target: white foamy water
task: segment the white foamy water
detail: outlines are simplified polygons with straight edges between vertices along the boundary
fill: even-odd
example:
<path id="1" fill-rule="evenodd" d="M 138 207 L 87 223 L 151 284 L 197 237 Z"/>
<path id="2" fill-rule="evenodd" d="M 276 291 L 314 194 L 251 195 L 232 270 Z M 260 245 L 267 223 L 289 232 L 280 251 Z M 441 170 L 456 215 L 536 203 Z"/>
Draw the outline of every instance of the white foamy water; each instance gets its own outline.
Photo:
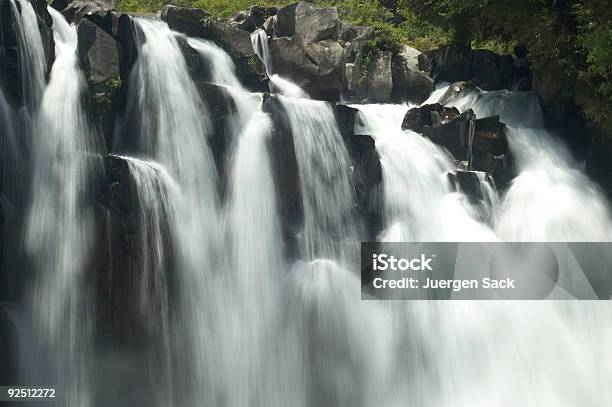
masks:
<path id="1" fill-rule="evenodd" d="M 343 250 L 348 250 L 358 237 L 358 229 L 354 216 L 354 195 L 350 175 L 350 164 L 347 151 L 337 126 L 331 106 L 324 102 L 279 96 L 279 100 L 288 116 L 293 139 L 300 177 L 302 198 L 304 209 L 304 230 L 302 236 L 305 259 L 326 258 L 331 259 L 344 257 Z M 349 260 L 345 258 L 339 261 Z"/>
<path id="2" fill-rule="evenodd" d="M 369 134 L 375 139 L 376 148 L 380 156 L 383 174 L 383 186 L 385 198 L 385 229 L 379 238 L 383 241 L 485 241 L 496 240 L 489 228 L 476 219 L 476 214 L 467 202 L 467 198 L 463 194 L 452 192 L 447 173 L 455 169 L 456 165 L 448 154 L 426 138 L 412 131 L 401 131 L 401 123 L 409 107 L 404 105 L 352 105 L 360 111 L 358 133 Z"/>
<path id="3" fill-rule="evenodd" d="M 46 82 L 45 77 L 47 66 L 37 17 L 33 8 L 30 2 L 26 0 L 11 0 L 11 5 L 15 19 L 17 23 L 17 28 L 19 51 L 19 61 L 24 105 L 29 109 L 31 114 L 41 101 L 44 88 Z"/>
<path id="4" fill-rule="evenodd" d="M 75 27 L 69 25 L 60 13 L 49 7 L 53 22 L 56 56 L 49 83 L 44 93 L 35 127 L 36 138 L 32 139 L 34 162 L 31 203 L 27 220 L 25 242 L 27 251 L 35 261 L 37 280 L 33 308 L 35 328 L 38 332 L 43 346 L 50 354 L 56 379 L 65 387 L 65 406 L 86 406 L 90 404 L 88 374 L 93 316 L 90 289 L 85 280 L 85 268 L 91 248 L 93 221 L 91 208 L 88 204 L 88 186 L 94 173 L 94 158 L 89 153 L 99 151 L 95 133 L 88 122 L 87 116 L 81 102 L 86 80 L 78 67 L 76 51 L 77 36 Z"/>

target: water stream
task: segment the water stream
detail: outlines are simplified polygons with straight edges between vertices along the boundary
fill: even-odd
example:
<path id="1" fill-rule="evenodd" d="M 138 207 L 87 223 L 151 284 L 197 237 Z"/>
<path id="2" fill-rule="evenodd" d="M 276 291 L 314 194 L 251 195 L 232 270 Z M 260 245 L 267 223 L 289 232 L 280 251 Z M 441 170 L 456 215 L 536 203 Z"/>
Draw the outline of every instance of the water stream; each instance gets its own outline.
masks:
<path id="1" fill-rule="evenodd" d="M 110 401 L 118 405 L 322 407 L 417 406 L 579 407 L 612 404 L 609 381 L 612 376 L 612 309 L 607 302 L 508 302 L 361 301 L 358 251 L 363 229 L 357 211 L 351 160 L 330 103 L 313 100 L 292 81 L 272 74 L 266 32 L 256 31 L 251 37 L 254 50 L 264 63 L 275 93 L 270 96 L 286 117 L 288 130 L 281 133 L 282 123 L 263 110 L 263 95 L 248 92 L 241 84 L 232 58 L 214 43 L 177 34 L 159 19 L 132 18 L 138 55 L 126 84 L 127 104 L 123 121 L 117 125 L 112 159 L 126 164 L 133 216 L 120 221 L 121 232 L 129 229 L 129 262 L 130 298 L 136 305 L 131 328 L 144 338 L 144 369 L 132 387 L 152 393 L 144 402 L 125 394 Z M 458 166 L 446 151 L 419 134 L 400 129 L 408 105 L 353 105 L 358 110 L 355 134 L 371 135 L 381 162 L 384 191 L 382 241 L 609 241 L 612 231 L 608 203 L 556 136 L 546 131 L 539 103 L 532 93 L 470 90 L 449 96 L 449 87 L 438 88 L 428 100 L 471 110 L 479 117 L 501 115 L 518 173 L 507 189 L 498 194 L 482 172 L 478 177 L 486 203 L 476 205 L 450 183 L 448 174 Z M 24 246 L 35 273 L 31 318 L 40 362 L 26 362 L 35 380 L 58 379 L 64 396 L 58 405 L 70 407 L 104 406 L 108 401 L 96 399 L 96 386 L 105 380 L 120 386 L 121 371 L 111 378 L 96 377 L 96 311 L 92 264 L 95 201 L 93 187 L 99 155 L 104 153 L 82 102 L 86 83 L 78 62 L 76 28 L 50 7 L 57 55 L 46 87 L 40 49 L 29 49 L 27 75 L 33 77 L 26 101 L 32 113 L 34 164 Z M 272 138 L 290 136 L 295 153 L 303 218 L 297 232 L 298 259 L 284 257 L 285 245 Z M 215 117 L 203 84 L 193 81 L 179 41 L 184 40 L 210 70 L 209 86 L 219 87 L 230 101 L 226 118 Z M 10 119 L 13 110 L 0 92 L 1 158 L 12 156 L 17 148 L 17 125 Z M 20 1 L 20 47 L 37 40 L 27 1 Z M 218 173 L 212 150 L 215 124 L 222 120 L 227 151 Z M 565 264 L 578 262 L 569 251 L 560 257 Z"/>

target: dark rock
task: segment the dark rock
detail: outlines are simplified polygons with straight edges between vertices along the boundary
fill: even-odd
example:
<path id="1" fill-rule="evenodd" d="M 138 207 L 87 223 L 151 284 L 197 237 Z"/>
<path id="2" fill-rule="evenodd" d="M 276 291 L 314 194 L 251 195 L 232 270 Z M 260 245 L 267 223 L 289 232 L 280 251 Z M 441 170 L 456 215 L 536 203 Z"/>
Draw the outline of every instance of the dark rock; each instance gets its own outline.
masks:
<path id="1" fill-rule="evenodd" d="M 602 131 L 595 135 L 589 146 L 588 153 L 586 157 L 586 171 L 589 176 L 601 186 L 606 193 L 609 199 L 612 199 L 612 137 L 608 134 Z"/>
<path id="2" fill-rule="evenodd" d="M 215 162 L 217 170 L 220 175 L 220 182 L 229 179 L 226 166 L 230 146 L 232 141 L 228 132 L 229 127 L 232 122 L 237 119 L 234 115 L 236 114 L 236 108 L 235 103 L 230 93 L 224 87 L 204 82 L 196 82 L 196 86 L 200 94 L 203 101 L 207 104 L 213 124 L 214 132 L 209 139 L 209 142 Z M 220 191 L 225 191 L 225 185 L 220 185 Z"/>
<path id="3" fill-rule="evenodd" d="M 431 67 L 430 75 L 437 81 L 444 81 L 453 82 L 470 79 L 472 76 L 472 58 L 473 60 L 472 50 L 458 45 L 449 45 L 441 48 L 424 52 L 425 56 L 420 59 L 419 68 L 425 71 L 429 64 Z"/>
<path id="4" fill-rule="evenodd" d="M 201 9 L 180 7 L 175 6 L 168 4 L 163 7 L 160 12 L 161 19 L 167 22 L 170 27 L 189 36 L 207 38 L 210 34 L 210 32 L 205 21 L 211 18 L 211 14 Z"/>
<path id="5" fill-rule="evenodd" d="M 411 109 L 407 112 L 402 125 L 402 129 L 409 129 L 417 132 L 427 137 L 437 144 L 447 149 L 457 161 L 467 162 L 470 169 L 485 171 L 492 175 L 497 185 L 505 186 L 512 176 L 512 163 L 505 134 L 505 125 L 499 121 L 499 116 L 477 119 L 471 109 L 461 114 L 454 108 L 448 108 L 438 104 L 433 104 Z M 472 125 L 474 130 L 472 146 L 470 150 L 470 129 Z"/>
<path id="6" fill-rule="evenodd" d="M 514 60 L 510 55 L 500 56 L 491 51 L 485 50 L 474 50 L 473 55 L 471 78 L 477 86 L 485 90 L 506 89 L 512 89 L 513 82 Z"/>
<path id="7" fill-rule="evenodd" d="M 275 7 L 262 7 L 255 5 L 250 7 L 248 11 L 239 11 L 230 21 L 231 24 L 245 31 L 252 32 L 259 28 L 261 28 L 268 19 L 276 14 L 277 8 Z"/>
<path id="8" fill-rule="evenodd" d="M 297 161 L 295 154 L 295 148 L 290 124 L 287 115 L 277 97 L 266 93 L 263 99 L 263 111 L 267 112 L 271 117 L 274 127 L 270 143 L 273 173 L 276 181 L 280 216 L 285 246 L 285 252 L 288 258 L 296 258 L 299 252 L 298 243 L 298 236 L 303 226 L 303 212 L 301 192 L 301 186 Z"/>
<path id="9" fill-rule="evenodd" d="M 517 68 L 511 55 L 498 55 L 488 50 L 473 50 L 467 47 L 454 44 L 427 51 L 418 57 L 419 68 L 424 71 L 430 73 L 437 82 L 444 81 L 448 82 L 469 81 L 483 90 L 514 89 L 516 82 L 520 84 L 522 90 L 528 90 L 529 80 L 521 80 L 525 76 L 529 76 L 529 70 L 524 67 Z"/>
<path id="10" fill-rule="evenodd" d="M 358 210 L 361 219 L 364 219 L 365 223 L 368 240 L 374 241 L 382 229 L 384 217 L 384 201 L 382 175 L 382 168 L 379 155 L 375 147 L 375 142 L 373 138 L 367 135 L 350 135 L 344 138 L 351 161 L 353 167 L 352 176 Z"/>
<path id="11" fill-rule="evenodd" d="M 236 65 L 236 73 L 243 85 L 249 90 L 262 92 L 268 90 L 263 71 L 259 69 L 258 60 L 253 49 L 249 32 L 241 29 L 229 22 L 215 20 L 209 15 L 201 10 L 177 7 L 168 5 L 162 9 L 161 18 L 167 22 L 170 28 L 190 36 L 203 38 L 214 42 L 228 53 Z M 206 61 L 200 61 L 196 52 L 183 41 L 182 48 L 195 80 L 208 80 L 207 74 Z"/>
<path id="12" fill-rule="evenodd" d="M 391 96 L 394 101 L 407 101 L 420 104 L 427 99 L 434 90 L 434 83 L 432 78 L 426 73 L 419 69 L 418 58 L 421 52 L 408 46 L 404 46 L 400 54 L 393 56 L 392 61 L 392 82 L 393 86 Z"/>
<path id="13" fill-rule="evenodd" d="M 334 106 L 335 115 L 338 127 L 341 134 L 344 139 L 355 134 L 355 122 L 358 111 L 357 109 L 344 105 L 338 104 Z"/>
<path id="14" fill-rule="evenodd" d="M 277 37 L 292 37 L 297 36 L 302 41 L 306 43 L 314 42 L 329 39 L 337 39 L 339 21 L 337 9 L 332 7 L 328 8 L 319 8 L 309 3 L 297 2 L 277 10 Z"/>
<path id="15" fill-rule="evenodd" d="M 446 104 L 461 97 L 465 97 L 470 93 L 480 93 L 476 87 L 472 83 L 468 82 L 457 82 L 450 85 L 445 93 L 441 96 L 439 100 L 441 104 Z"/>
<path id="16" fill-rule="evenodd" d="M 487 222 L 491 221 L 492 213 L 491 209 L 495 203 L 496 197 L 496 191 L 495 182 L 487 172 L 477 171 L 455 170 L 447 174 L 452 188 L 456 191 L 463 193 L 467 198 L 469 202 L 474 208 L 482 221 Z"/>
<path id="17" fill-rule="evenodd" d="M 88 81 L 96 92 L 99 85 L 112 79 L 118 79 L 120 75 L 119 56 L 119 50 L 117 41 L 111 35 L 89 20 L 85 19 L 80 21 L 77 28 L 78 40 L 78 53 L 80 62 Z"/>
<path id="18" fill-rule="evenodd" d="M 98 283 L 98 313 L 99 325 L 107 330 L 115 349 L 124 349 L 141 351 L 151 344 L 151 332 L 147 324 L 152 322 L 143 320 L 142 313 L 143 277 L 143 273 L 152 272 L 143 267 L 143 254 L 140 242 L 147 242 L 150 236 L 141 236 L 140 222 L 145 221 L 139 217 L 141 212 L 136 186 L 127 159 L 109 154 L 104 160 L 108 187 L 105 205 L 105 213 L 101 213 L 105 219 L 106 232 L 98 237 L 100 243 L 108 248 L 112 262 L 105 272 L 99 272 Z M 174 270 L 174 256 L 172 250 L 172 232 L 166 216 L 162 221 L 162 244 L 167 270 Z M 172 278 L 170 274 L 163 277 L 169 282 Z M 172 300 L 168 297 L 169 305 L 173 306 Z M 160 319 L 168 316 L 160 315 Z"/>
<path id="19" fill-rule="evenodd" d="M 421 106 L 423 107 L 410 109 L 405 116 L 402 123 L 402 129 L 409 129 L 420 133 L 424 133 L 426 127 L 439 127 L 452 121 L 460 115 L 459 111 L 453 107 L 446 107 L 438 103 L 437 103 Z"/>
<path id="20" fill-rule="evenodd" d="M 62 13 L 69 23 L 75 23 L 79 21 L 83 18 L 89 15 L 98 15 L 100 16 L 105 15 L 109 12 L 115 10 L 115 0 L 74 0 L 70 1 L 66 0 L 54 0 L 51 5 L 54 8 Z"/>
<path id="21" fill-rule="evenodd" d="M 5 385 L 14 385 L 19 384 L 18 381 L 19 361 L 17 355 L 19 354 L 17 333 L 17 329 L 14 323 L 5 312 L 1 303 L 0 306 L 0 366 L 3 366 L 0 370 L 0 384 Z"/>
<path id="22" fill-rule="evenodd" d="M 389 101 L 393 87 L 392 77 L 391 62 L 392 56 L 391 52 L 379 52 L 368 67 L 368 72 L 366 81 L 366 85 L 368 94 L 368 101 L 376 103 Z"/>

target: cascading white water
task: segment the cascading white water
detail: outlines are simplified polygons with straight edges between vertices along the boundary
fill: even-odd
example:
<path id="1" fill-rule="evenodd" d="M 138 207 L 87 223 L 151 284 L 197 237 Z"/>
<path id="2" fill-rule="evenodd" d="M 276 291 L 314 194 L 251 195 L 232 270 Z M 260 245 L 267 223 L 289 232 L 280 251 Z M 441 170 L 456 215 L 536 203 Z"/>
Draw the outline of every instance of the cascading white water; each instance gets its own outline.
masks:
<path id="1" fill-rule="evenodd" d="M 311 406 L 367 406 L 379 403 L 385 398 L 386 382 L 388 376 L 390 340 L 387 316 L 376 304 L 364 305 L 358 298 L 359 279 L 354 271 L 356 264 L 356 245 L 359 239 L 360 228 L 354 217 L 355 204 L 348 153 L 338 129 L 332 109 L 327 103 L 308 100 L 308 95 L 291 81 L 272 75 L 266 33 L 257 30 L 251 36 L 254 49 L 266 66 L 272 87 L 285 96 L 277 96 L 288 118 L 293 139 L 301 185 L 302 204 L 304 209 L 304 229 L 300 237 L 303 261 L 298 261 L 293 267 L 288 279 L 284 295 L 287 302 L 285 317 L 290 324 L 282 346 L 285 363 L 282 368 L 278 396 L 282 405 Z"/>
<path id="2" fill-rule="evenodd" d="M 479 223 L 476 219 L 476 215 L 466 202 L 465 198 L 462 194 L 451 191 L 447 176 L 448 172 L 454 170 L 456 166 L 450 156 L 426 138 L 414 132 L 401 130 L 401 123 L 408 107 L 404 105 L 353 105 L 361 111 L 359 116 L 361 128 L 356 132 L 372 135 L 376 143 L 376 148 L 380 156 L 383 173 L 383 182 L 385 194 L 385 230 L 379 239 L 386 241 L 459 241 L 467 240 L 480 241 L 494 240 L 494 236 L 487 226 Z"/>
<path id="3" fill-rule="evenodd" d="M 32 113 L 41 100 L 45 84 L 45 76 L 47 67 L 42 40 L 38 24 L 38 20 L 34 10 L 30 2 L 26 0 L 10 0 L 15 20 L 17 21 L 18 32 L 19 60 L 22 89 L 24 104 Z"/>
<path id="4" fill-rule="evenodd" d="M 170 228 L 174 220 L 174 216 L 169 195 L 180 193 L 173 180 L 162 166 L 155 163 L 127 157 L 119 157 L 127 162 L 130 175 L 134 183 L 138 209 L 136 251 L 134 270 L 139 274 L 138 290 L 134 295 L 138 297 L 139 311 L 139 319 L 150 343 L 147 357 L 148 371 L 154 384 L 155 399 L 159 405 L 172 405 L 175 399 L 175 375 L 172 359 L 173 354 L 172 343 L 174 339 L 170 324 L 171 316 L 169 301 L 169 287 L 167 270 L 173 269 L 173 263 L 169 255 L 172 251 L 172 232 Z"/>
<path id="5" fill-rule="evenodd" d="M 355 260 L 343 252 L 351 247 L 358 239 L 359 230 L 354 215 L 354 195 L 350 175 L 350 164 L 348 154 L 335 120 L 334 114 L 330 106 L 324 102 L 278 96 L 280 101 L 288 117 L 293 138 L 301 185 L 301 191 L 304 209 L 303 256 L 311 260 L 318 258 L 335 259 L 341 262 Z"/>
<path id="6" fill-rule="evenodd" d="M 30 206 L 26 227 L 25 246 L 34 261 L 37 277 L 34 293 L 33 310 L 35 327 L 52 363 L 53 378 L 64 388 L 63 406 L 89 406 L 89 377 L 88 367 L 91 343 L 92 306 L 85 267 L 91 248 L 93 221 L 91 210 L 87 204 L 88 190 L 95 168 L 92 153 L 98 151 L 96 136 L 89 123 L 81 101 L 86 81 L 78 66 L 76 50 L 77 44 L 76 28 L 69 25 L 59 12 L 49 7 L 53 22 L 56 57 L 51 73 L 50 82 L 45 90 L 38 114 L 33 143 L 34 164 Z"/>
<path id="7" fill-rule="evenodd" d="M 178 191 L 170 195 L 170 205 L 174 214 L 174 221 L 171 225 L 177 251 L 176 265 L 180 271 L 178 276 L 182 289 L 179 296 L 182 300 L 182 319 L 176 322 L 176 329 L 180 329 L 193 364 L 193 371 L 188 374 L 191 382 L 184 385 L 195 390 L 194 400 L 204 400 L 211 395 L 211 388 L 202 384 L 212 377 L 213 366 L 207 364 L 207 359 L 214 351 L 209 320 L 220 310 L 209 306 L 209 298 L 215 295 L 212 282 L 221 265 L 216 253 L 219 233 L 216 185 L 216 172 L 207 140 L 212 131 L 208 110 L 202 101 L 191 78 L 174 33 L 162 22 L 144 19 L 134 19 L 135 35 L 139 50 L 139 55 L 129 79 L 127 117 L 137 123 L 136 139 L 136 153 L 152 159 L 162 165 L 175 181 Z M 128 145 L 134 141 L 125 139 L 127 133 L 121 141 Z"/>
<path id="8" fill-rule="evenodd" d="M 607 202 L 597 188 L 579 168 L 564 145 L 543 128 L 544 123 L 543 114 L 536 94 L 532 92 L 511 92 L 506 90 L 489 92 L 468 89 L 459 94 L 442 100 L 445 104 L 457 107 L 462 112 L 471 108 L 479 118 L 497 115 L 507 126 L 506 135 L 517 166 L 518 174 L 505 194 L 494 228 L 501 239 L 512 241 L 612 241 L 612 223 Z M 444 91 L 437 94 L 442 96 Z"/>
<path id="9" fill-rule="evenodd" d="M 306 92 L 301 89 L 298 85 L 287 79 L 281 77 L 277 74 L 273 74 L 267 33 L 262 29 L 258 29 L 251 34 L 251 41 L 253 49 L 255 53 L 263 63 L 270 81 L 271 89 L 280 93 L 285 96 L 295 98 L 309 98 Z"/>
<path id="10" fill-rule="evenodd" d="M 270 75 L 272 74 L 272 68 L 268 40 L 268 36 L 265 30 L 261 29 L 256 29 L 251 35 L 251 41 L 253 49 L 256 54 L 260 59 L 263 63 L 266 69 L 267 74 Z"/>

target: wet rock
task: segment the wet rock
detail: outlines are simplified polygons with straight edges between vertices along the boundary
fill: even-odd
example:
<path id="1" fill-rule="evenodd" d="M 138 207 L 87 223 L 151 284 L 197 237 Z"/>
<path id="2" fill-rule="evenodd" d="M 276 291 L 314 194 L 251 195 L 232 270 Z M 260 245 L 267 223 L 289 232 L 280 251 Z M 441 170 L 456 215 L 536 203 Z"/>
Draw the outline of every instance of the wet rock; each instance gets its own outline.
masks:
<path id="1" fill-rule="evenodd" d="M 209 142 L 215 162 L 217 170 L 220 175 L 220 182 L 229 179 L 226 173 L 226 163 L 229 152 L 229 148 L 232 142 L 228 129 L 232 122 L 237 119 L 235 102 L 229 93 L 226 88 L 205 82 L 196 82 L 197 89 L 209 110 L 213 126 L 213 133 L 209 139 Z M 220 189 L 222 192 L 227 189 L 220 185 Z"/>
<path id="2" fill-rule="evenodd" d="M 19 367 L 17 355 L 19 354 L 18 345 L 17 330 L 13 322 L 8 316 L 4 310 L 2 304 L 0 304 L 0 366 L 3 366 L 0 370 L 0 384 L 4 385 L 17 384 Z"/>
<path id="3" fill-rule="evenodd" d="M 470 171 L 458 169 L 447 174 L 451 186 L 455 191 L 460 192 L 466 196 L 469 202 L 475 210 L 482 222 L 491 222 L 493 213 L 492 209 L 497 200 L 497 195 L 495 183 L 493 179 L 488 173 L 480 171 Z"/>
<path id="4" fill-rule="evenodd" d="M 270 114 L 274 127 L 270 143 L 273 173 L 276 181 L 280 216 L 285 246 L 285 252 L 288 258 L 297 258 L 299 249 L 298 242 L 298 236 L 303 226 L 303 212 L 301 192 L 301 186 L 297 161 L 295 154 L 295 148 L 290 125 L 287 115 L 277 97 L 266 93 L 263 99 L 263 111 Z"/>
<path id="5" fill-rule="evenodd" d="M 127 160 L 121 156 L 109 155 L 103 160 L 107 177 L 107 189 L 103 211 L 99 212 L 105 218 L 106 232 L 98 237 L 98 241 L 107 246 L 112 260 L 105 271 L 98 271 L 97 298 L 99 327 L 110 340 L 117 349 L 141 351 L 151 344 L 150 329 L 142 318 L 142 314 L 143 274 L 151 271 L 143 267 L 144 263 L 141 242 L 147 242 L 150 237 L 140 235 L 141 229 L 139 224 L 142 220 L 139 214 L 142 210 L 134 180 Z M 174 256 L 172 250 L 172 235 L 168 217 L 164 217 L 161 222 L 164 256 L 168 271 L 175 269 Z M 164 277 L 169 283 L 173 278 L 172 273 Z M 174 303 L 171 295 L 168 301 L 172 308 Z"/>
<path id="6" fill-rule="evenodd" d="M 382 173 L 382 168 L 379 155 L 375 147 L 375 141 L 371 136 L 365 135 L 350 135 L 344 138 L 351 161 L 352 167 L 352 177 L 357 205 L 360 218 L 365 221 L 367 236 L 368 240 L 374 241 L 382 229 L 383 225 L 383 207 L 384 203 Z"/>
<path id="7" fill-rule="evenodd" d="M 466 162 L 471 162 L 471 168 L 491 173 L 497 185 L 505 186 L 512 176 L 512 163 L 505 134 L 505 125 L 499 121 L 499 116 L 477 119 L 471 109 L 461 114 L 454 108 L 448 108 L 438 104 L 433 104 L 411 109 L 406 113 L 402 126 L 403 129 L 409 129 L 417 132 L 427 137 L 437 144 L 447 149 L 457 161 Z M 470 150 L 470 129 L 473 125 L 473 136 L 472 145 Z"/>
<path id="8" fill-rule="evenodd" d="M 594 137 L 589 146 L 589 147 L 586 159 L 586 173 L 601 186 L 606 193 L 609 199 L 612 199 L 612 139 L 609 134 L 602 131 Z"/>
<path id="9" fill-rule="evenodd" d="M 341 134 L 344 139 L 355 134 L 355 121 L 359 110 L 345 105 L 338 104 L 334 106 L 334 111 L 338 127 Z"/>
<path id="10" fill-rule="evenodd" d="M 425 72 L 419 70 L 418 58 L 421 52 L 413 48 L 407 46 L 403 46 L 402 51 L 397 55 L 392 57 L 392 83 L 393 85 L 391 97 L 393 101 L 407 101 L 420 104 L 427 99 L 434 89 L 434 83 L 432 78 Z"/>
<path id="11" fill-rule="evenodd" d="M 402 123 L 402 129 L 409 129 L 421 133 L 426 133 L 426 128 L 439 127 L 451 122 L 460 115 L 459 111 L 453 107 L 446 107 L 438 103 L 434 104 L 430 104 L 417 108 L 410 109 L 405 116 Z"/>

